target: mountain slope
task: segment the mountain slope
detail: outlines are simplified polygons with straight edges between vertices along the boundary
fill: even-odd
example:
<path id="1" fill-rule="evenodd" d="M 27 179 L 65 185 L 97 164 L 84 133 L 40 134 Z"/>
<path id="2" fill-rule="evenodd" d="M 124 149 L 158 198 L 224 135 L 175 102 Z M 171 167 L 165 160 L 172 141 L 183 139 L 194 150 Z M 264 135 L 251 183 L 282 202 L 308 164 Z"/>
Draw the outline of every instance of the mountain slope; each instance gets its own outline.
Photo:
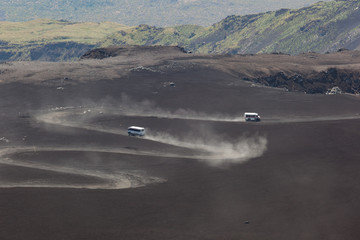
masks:
<path id="1" fill-rule="evenodd" d="M 129 27 L 119 24 L 106 22 L 102 23 L 75 23 L 64 21 L 57 21 L 51 20 L 40 19 L 27 22 L 0 22 L 0 60 L 6 61 L 11 60 L 43 60 L 56 61 L 71 60 L 79 57 L 87 51 L 93 48 L 99 41 L 115 31 L 119 31 Z"/>
<path id="2" fill-rule="evenodd" d="M 200 52 L 226 53 L 224 52 L 239 53 L 280 52 L 295 54 L 311 51 L 320 52 L 333 51 L 340 48 L 358 49 L 359 45 L 360 33 L 360 2 L 352 0 L 343 1 L 324 2 L 315 4 L 310 7 L 297 10 L 291 10 L 283 9 L 278 11 L 265 13 L 256 15 L 240 16 L 231 16 L 216 24 L 209 28 L 205 34 L 201 37 L 201 41 L 207 43 L 202 46 L 199 45 L 199 41 L 193 43 L 190 46 Z"/>
<path id="3" fill-rule="evenodd" d="M 230 16 L 210 27 L 202 28 L 189 25 L 172 28 L 157 28 L 144 25 L 134 28 L 128 31 L 119 32 L 111 35 L 102 43 L 102 47 L 115 44 L 164 45 L 179 45 L 193 52 L 206 53 L 218 53 L 222 54 L 227 53 L 247 53 L 280 52 L 291 54 L 297 54 L 310 51 L 320 52 L 335 51 L 340 48 L 358 49 L 360 44 L 360 2 L 356 0 L 344 1 L 339 0 L 330 2 L 320 2 L 309 7 L 296 10 L 283 9 L 276 11 L 251 15 L 241 16 Z"/>
<path id="4" fill-rule="evenodd" d="M 323 53 L 336 51 L 341 48 L 346 48 L 352 50 L 360 49 L 360 2 L 356 0 L 339 0 L 328 2 L 320 2 L 309 7 L 295 10 L 283 9 L 277 11 L 241 16 L 230 16 L 219 22 L 209 27 L 205 27 L 194 25 L 183 25 L 172 27 L 157 27 L 144 24 L 133 27 L 108 22 L 98 23 L 76 23 L 64 21 L 41 20 L 19 23 L 0 22 L 0 60 L 32 60 L 49 59 L 55 61 L 68 60 L 79 58 L 82 53 L 95 47 L 106 47 L 114 45 L 146 45 L 180 46 L 189 52 L 200 53 L 233 54 L 265 53 L 278 52 L 289 54 L 297 54 L 305 52 L 316 52 Z M 66 46 L 63 53 L 59 54 L 62 46 Z M 75 52 L 76 47 L 81 49 Z M 30 54 L 34 51 L 38 54 Z M 45 56 L 53 54 L 56 56 Z"/>
<path id="5" fill-rule="evenodd" d="M 208 26 L 224 18 L 229 15 L 242 15 L 263 12 L 278 9 L 282 7 L 293 8 L 303 7 L 318 1 L 319 0 L 300 0 L 296 1 L 290 0 L 254 0 L 250 1 L 244 0 L 161 0 L 99 0 L 79 0 L 75 1 L 63 0 L 4 0 L 0 2 L 0 21 L 26 21 L 43 18 L 81 22 L 88 21 L 93 22 L 112 21 L 132 26 L 145 23 L 150 25 L 161 26 L 169 26 L 187 24 L 195 24 Z"/>

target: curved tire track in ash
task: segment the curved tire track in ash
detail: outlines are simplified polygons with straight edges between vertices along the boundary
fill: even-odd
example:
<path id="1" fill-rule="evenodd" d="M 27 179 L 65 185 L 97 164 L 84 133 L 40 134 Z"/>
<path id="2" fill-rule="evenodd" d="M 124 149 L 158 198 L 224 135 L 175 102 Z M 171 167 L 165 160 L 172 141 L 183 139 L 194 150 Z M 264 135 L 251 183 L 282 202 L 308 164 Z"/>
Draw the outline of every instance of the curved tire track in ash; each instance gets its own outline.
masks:
<path id="1" fill-rule="evenodd" d="M 50 147 L 38 147 L 34 148 L 18 147 L 14 147 L 11 149 L 6 149 L 0 150 L 0 165 L 5 166 L 26 168 L 41 171 L 62 175 L 66 177 L 70 176 L 93 180 L 88 183 L 76 183 L 69 181 L 57 183 L 51 180 L 38 180 L 40 179 L 31 180 L 27 179 L 14 182 L 8 182 L 0 181 L 0 188 L 25 187 L 36 187 L 59 188 L 75 188 L 98 189 L 120 189 L 142 187 L 148 184 L 159 183 L 166 181 L 160 178 L 150 176 L 142 171 L 127 170 L 121 171 L 105 171 L 97 169 L 84 169 L 68 166 L 61 166 L 49 163 L 40 163 L 35 160 L 29 161 L 20 160 L 12 155 L 22 153 L 27 154 L 32 153 L 34 154 L 44 152 L 84 152 L 95 152 L 118 153 L 131 154 L 131 151 L 121 151 L 98 149 Z"/>
<path id="2" fill-rule="evenodd" d="M 71 151 L 84 152 L 115 153 L 120 154 L 173 158 L 194 159 L 205 162 L 213 166 L 222 166 L 237 163 L 241 163 L 253 158 L 261 156 L 266 150 L 267 144 L 266 138 L 262 137 L 241 140 L 236 143 L 225 142 L 220 139 L 216 139 L 212 141 L 201 139 L 194 140 L 190 142 L 180 140 L 164 133 L 154 133 L 142 138 L 147 141 L 154 141 L 164 144 L 171 145 L 200 152 L 198 155 L 169 153 L 167 152 L 134 150 L 123 148 L 97 147 L 98 148 L 46 146 L 33 148 L 27 147 L 14 147 L 10 149 L 4 149 L 0 151 L 0 164 L 4 166 L 21 167 L 31 169 L 35 169 L 60 174 L 71 175 L 95 179 L 97 183 L 81 184 L 72 184 L 31 181 L 25 181 L 14 183 L 2 183 L 0 187 L 42 187 L 65 188 L 111 189 L 118 189 L 140 187 L 153 183 L 160 183 L 166 180 L 150 176 L 143 172 L 137 171 L 119 171 L 111 173 L 98 170 L 87 170 L 71 167 L 58 166 L 50 164 L 40 164 L 35 161 L 25 162 L 12 157 L 14 154 L 34 152 L 73 152 Z M 81 121 L 82 117 L 88 120 L 103 113 L 104 109 L 91 108 L 86 110 L 80 108 L 71 107 L 67 108 L 61 108 L 42 114 L 36 115 L 36 120 L 48 124 L 52 124 L 72 128 L 76 128 L 93 131 L 127 136 L 126 130 L 121 130 L 113 128 L 105 128 L 92 124 Z M 173 114 L 164 112 L 156 116 L 149 113 L 129 113 L 113 109 L 105 109 L 107 113 L 123 116 L 150 117 L 173 119 L 208 121 L 235 122 L 244 122 L 242 118 L 236 117 L 207 116 L 203 114 L 198 115 L 194 114 L 186 115 Z M 304 122 L 327 121 L 354 119 L 360 119 L 359 115 L 352 116 L 304 117 L 298 117 L 283 119 L 277 119 L 271 118 L 265 119 L 259 124 L 270 124 Z"/>
<path id="3" fill-rule="evenodd" d="M 261 156 L 266 150 L 267 141 L 265 137 L 256 137 L 243 139 L 239 139 L 233 142 L 226 141 L 217 136 L 212 136 L 212 139 L 196 138 L 185 140 L 178 139 L 166 133 L 159 132 L 151 133 L 148 132 L 142 139 L 146 140 L 174 146 L 186 149 L 201 152 L 196 155 L 173 154 L 161 152 L 149 152 L 145 153 L 137 150 L 136 154 L 143 155 L 148 155 L 160 157 L 181 158 L 189 158 L 204 161 L 214 166 L 226 164 L 246 162 L 249 159 Z M 53 124 L 67 127 L 78 128 L 93 131 L 115 134 L 127 136 L 127 131 L 116 128 L 100 128 L 99 126 L 88 123 L 89 119 L 96 117 L 100 114 L 103 114 L 102 110 L 96 109 L 90 109 L 80 112 L 76 109 L 71 109 L 69 110 L 52 112 L 44 114 L 38 116 L 37 119 L 48 124 Z M 221 118 L 209 117 L 210 121 L 234 121 L 238 118 Z M 171 119 L 179 119 L 188 120 L 191 118 L 174 115 L 176 116 L 165 117 Z M 191 119 L 200 121 L 207 120 L 207 118 L 203 116 L 197 117 L 193 115 Z M 147 114 L 143 115 L 139 114 L 140 117 L 154 117 Z M 115 112 L 114 115 L 121 115 L 121 112 Z M 87 113 L 86 122 L 82 119 Z M 68 120 L 70 119 L 75 117 L 75 120 Z M 123 115 L 128 116 L 125 112 Z M 161 118 L 165 118 L 163 115 Z"/>
<path id="4" fill-rule="evenodd" d="M 0 164 L 4 166 L 20 167 L 61 174 L 83 177 L 97 180 L 96 183 L 82 184 L 71 184 L 33 181 L 24 181 L 7 183 L 3 182 L 0 187 L 39 187 L 72 188 L 107 189 L 118 189 L 144 186 L 148 184 L 164 182 L 165 180 L 160 178 L 149 176 L 145 173 L 137 171 L 118 171 L 114 173 L 103 172 L 99 170 L 85 170 L 77 168 L 60 166 L 49 163 L 43 164 L 38 163 L 34 160 L 25 162 L 16 158 L 15 154 L 37 152 L 81 152 L 110 153 L 168 158 L 187 159 L 195 159 L 206 163 L 215 166 L 244 162 L 251 158 L 260 156 L 266 149 L 266 139 L 249 139 L 234 143 L 215 140 L 211 142 L 199 139 L 192 142 L 185 142 L 168 135 L 156 133 L 158 134 L 151 134 L 141 139 L 145 141 L 152 141 L 187 149 L 192 151 L 188 154 L 182 154 L 158 151 L 150 150 L 152 151 L 133 150 L 128 148 L 100 147 L 86 147 L 82 146 L 70 147 L 53 146 L 29 147 L 14 146 L 13 148 L 0 151 Z M 70 107 L 53 110 L 44 114 L 40 114 L 35 117 L 37 121 L 49 124 L 70 128 L 77 128 L 92 131 L 121 135 L 127 135 L 126 130 L 122 130 L 111 128 L 104 128 L 84 121 L 84 117 L 87 121 L 98 114 L 100 109 L 89 109 L 84 111 L 84 109 Z M 203 120 L 207 119 L 204 117 L 195 117 L 190 119 Z M 121 115 L 123 112 L 114 112 L 114 115 Z M 150 117 L 148 114 L 142 117 Z M 180 116 L 174 116 L 175 119 Z"/>
<path id="5" fill-rule="evenodd" d="M 51 180 L 36 180 L 23 179 L 19 181 L 4 181 L 0 183 L 0 188 L 25 187 L 70 188 L 105 189 L 119 189 L 141 187 L 151 184 L 163 182 L 167 180 L 156 177 L 148 176 L 145 172 L 136 170 L 128 171 L 105 172 L 97 169 L 82 169 L 74 167 L 56 165 L 48 162 L 39 164 L 36 160 L 24 161 L 17 158 L 16 154 L 26 154 L 46 152 L 76 152 L 111 153 L 141 156 L 147 156 L 167 158 L 186 159 L 195 159 L 216 166 L 223 164 L 240 163 L 257 156 L 261 155 L 266 149 L 266 139 L 255 140 L 251 140 L 249 144 L 244 141 L 240 143 L 234 144 L 226 142 L 218 145 L 218 142 L 202 142 L 198 141 L 193 143 L 185 142 L 169 136 L 164 137 L 164 134 L 150 135 L 141 139 L 145 141 L 152 141 L 200 152 L 196 155 L 191 151 L 190 154 L 181 154 L 157 151 L 152 150 L 150 151 L 134 150 L 127 148 L 77 146 L 73 147 L 51 146 L 38 146 L 30 147 L 14 146 L 11 148 L 0 150 L 0 165 L 16 168 L 25 168 L 29 170 L 43 171 L 49 173 L 93 180 L 88 183 L 54 182 Z M 90 110 L 85 111 L 71 108 L 52 111 L 36 116 L 36 120 L 40 122 L 71 128 L 77 128 L 86 130 L 127 136 L 127 131 L 111 128 L 102 128 L 99 126 L 79 121 L 86 114 L 87 120 L 91 119 Z M 257 151 L 260 143 L 261 152 Z"/>

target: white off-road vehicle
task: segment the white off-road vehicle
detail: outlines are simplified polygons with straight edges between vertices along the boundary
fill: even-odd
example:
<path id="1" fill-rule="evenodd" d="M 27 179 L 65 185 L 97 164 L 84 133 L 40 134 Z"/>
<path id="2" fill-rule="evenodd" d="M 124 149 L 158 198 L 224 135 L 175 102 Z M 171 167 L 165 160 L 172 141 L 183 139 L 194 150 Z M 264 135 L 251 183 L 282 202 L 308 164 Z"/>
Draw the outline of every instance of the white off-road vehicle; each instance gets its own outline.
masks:
<path id="1" fill-rule="evenodd" d="M 246 112 L 245 111 L 244 116 L 245 121 L 260 121 L 261 119 L 259 115 L 257 114 L 259 113 L 251 112 Z"/>
<path id="2" fill-rule="evenodd" d="M 145 128 L 142 127 L 132 126 L 128 128 L 128 135 L 131 136 L 144 136 L 145 134 Z"/>

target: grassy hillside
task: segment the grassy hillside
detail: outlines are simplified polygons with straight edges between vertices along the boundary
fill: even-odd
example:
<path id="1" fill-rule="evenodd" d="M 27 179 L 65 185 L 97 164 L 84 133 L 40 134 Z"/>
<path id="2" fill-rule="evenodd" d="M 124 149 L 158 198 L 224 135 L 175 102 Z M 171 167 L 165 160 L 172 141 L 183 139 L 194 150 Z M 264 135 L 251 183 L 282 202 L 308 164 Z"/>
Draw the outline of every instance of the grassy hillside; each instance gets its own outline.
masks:
<path id="1" fill-rule="evenodd" d="M 65 21 L 58 21 L 43 19 L 36 20 L 25 22 L 0 22 L 0 40 L 8 42 L 14 44 L 41 43 L 71 41 L 89 44 L 96 44 L 98 41 L 111 33 L 129 28 L 123 25 L 109 22 L 95 23 L 73 23 Z"/>
<path id="2" fill-rule="evenodd" d="M 227 52 L 240 53 L 279 52 L 294 54 L 311 51 L 320 52 L 333 51 L 342 47 L 354 49 L 359 46 L 360 22 L 360 2 L 352 0 L 342 1 L 337 1 L 316 3 L 310 7 L 297 10 L 290 10 L 284 9 L 273 12 L 269 12 L 261 14 L 244 16 L 231 16 L 216 24 L 207 29 L 206 33 L 200 37 L 201 41 L 193 42 L 190 46 L 200 52 L 206 52 L 223 53 Z M 207 43 L 200 46 L 199 42 Z"/>
<path id="3" fill-rule="evenodd" d="M 192 41 L 206 32 L 206 28 L 194 25 L 184 25 L 173 27 L 162 28 L 158 28 L 146 25 L 139 25 L 139 26 L 132 28 L 125 29 L 121 31 L 115 33 L 108 36 L 100 43 L 102 47 L 106 47 L 112 45 L 147 45 L 184 46 L 189 47 Z"/>
<path id="4" fill-rule="evenodd" d="M 146 24 L 158 26 L 170 26 L 188 24 L 194 24 L 208 26 L 230 15 L 242 15 L 269 11 L 278 9 L 283 7 L 290 8 L 299 8 L 309 5 L 319 0 L 254 0 L 250 1 L 246 0 L 150 0 L 78 0 L 74 1 L 62 0 L 2 0 L 0 3 L 0 21 L 27 21 L 42 18 L 72 21 L 73 22 L 100 22 L 107 21 L 116 22 L 132 26 L 146 23 Z"/>
<path id="5" fill-rule="evenodd" d="M 51 20 L 40 19 L 27 22 L 0 22 L 0 59 L 5 60 L 45 60 L 56 61 L 76 59 L 84 53 L 92 48 L 102 39 L 114 32 L 129 28 L 129 27 L 115 23 L 106 22 L 100 23 L 73 23 L 65 21 L 57 21 Z"/>
<path id="6" fill-rule="evenodd" d="M 98 23 L 76 23 L 64 21 L 42 20 L 15 23 L 5 22 L 0 22 L 0 59 L 5 60 L 71 60 L 79 57 L 86 51 L 96 47 L 105 47 L 113 45 L 153 45 L 180 46 L 191 52 L 202 53 L 218 53 L 223 54 L 280 52 L 290 54 L 297 54 L 310 51 L 322 53 L 335 51 L 341 48 L 360 49 L 360 2 L 356 0 L 339 0 L 328 2 L 321 2 L 305 8 L 295 10 L 283 9 L 270 12 L 241 16 L 232 15 L 209 27 L 205 27 L 194 25 L 183 25 L 172 27 L 156 27 L 143 24 L 133 27 L 108 22 Z"/>
<path id="7" fill-rule="evenodd" d="M 248 53 L 281 52 L 291 54 L 296 54 L 311 51 L 320 52 L 335 51 L 340 48 L 358 49 L 360 42 L 360 2 L 356 0 L 340 0 L 329 2 L 320 2 L 309 7 L 296 10 L 283 9 L 276 11 L 243 16 L 230 16 L 219 22 L 209 27 L 198 27 L 190 25 L 185 25 L 180 27 L 166 28 L 157 28 L 143 25 L 120 32 L 109 36 L 106 40 L 102 42 L 102 46 L 106 46 L 114 44 L 165 45 L 179 45 L 190 51 L 202 53 Z"/>

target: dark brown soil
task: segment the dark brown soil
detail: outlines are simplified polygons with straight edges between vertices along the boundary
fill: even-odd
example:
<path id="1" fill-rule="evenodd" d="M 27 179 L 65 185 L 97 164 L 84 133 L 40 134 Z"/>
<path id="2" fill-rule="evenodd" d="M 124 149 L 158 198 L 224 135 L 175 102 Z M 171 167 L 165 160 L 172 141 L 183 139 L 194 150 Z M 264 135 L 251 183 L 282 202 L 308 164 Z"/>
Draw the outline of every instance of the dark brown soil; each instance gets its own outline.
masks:
<path id="1" fill-rule="evenodd" d="M 131 55 L 132 63 L 121 57 L 98 60 L 85 60 L 73 63 L 20 62 L 2 65 L 0 92 L 1 100 L 0 145 L 2 153 L 0 160 L 0 239 L 12 240 L 145 239 L 270 239 L 357 240 L 359 235 L 360 209 L 360 154 L 358 140 L 360 136 L 360 98 L 355 95 L 313 95 L 267 87 L 255 86 L 239 77 L 240 73 L 247 76 L 271 72 L 269 56 L 207 57 L 190 57 L 186 57 L 148 56 L 143 59 Z M 131 125 L 144 126 L 150 132 L 161 132 L 191 142 L 199 137 L 205 142 L 222 139 L 213 145 L 214 151 L 221 151 L 222 142 L 233 143 L 259 137 L 267 139 L 267 149 L 263 154 L 243 162 L 215 166 L 197 157 L 198 150 L 171 144 L 126 136 L 126 128 Z M 143 183 L 142 187 L 118 189 L 106 189 L 100 186 L 111 184 L 113 174 L 123 172 L 136 173 L 131 180 L 135 183 Z M 72 125 L 44 122 L 36 117 L 53 112 L 73 112 Z M 220 118 L 241 117 L 245 111 L 257 111 L 263 119 L 258 123 L 247 123 L 240 121 L 219 121 Z M 324 56 L 319 56 L 319 65 L 309 64 L 309 68 L 321 71 L 341 60 L 332 56 L 326 61 Z M 279 56 L 287 62 L 274 68 L 292 74 L 287 66 L 298 63 L 290 56 Z M 358 63 L 349 61 L 349 52 L 336 68 L 355 69 Z M 307 58 L 303 56 L 302 74 L 307 74 Z M 148 183 L 143 180 L 153 178 L 165 180 Z M 240 68 L 253 64 L 253 68 L 248 68 L 241 73 Z M 132 110 L 133 116 L 123 116 Z"/>

